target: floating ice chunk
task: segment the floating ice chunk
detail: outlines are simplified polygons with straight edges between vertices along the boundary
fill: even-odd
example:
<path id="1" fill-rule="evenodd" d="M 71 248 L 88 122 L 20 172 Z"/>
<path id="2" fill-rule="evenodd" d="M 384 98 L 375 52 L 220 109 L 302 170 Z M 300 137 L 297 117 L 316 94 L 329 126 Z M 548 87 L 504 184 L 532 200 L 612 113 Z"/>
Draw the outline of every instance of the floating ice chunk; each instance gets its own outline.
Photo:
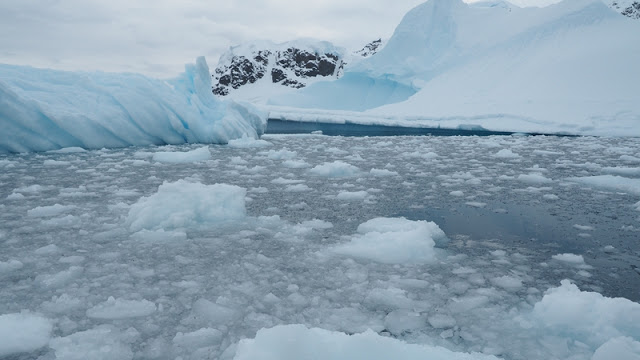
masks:
<path id="1" fill-rule="evenodd" d="M 640 179 L 620 177 L 621 176 L 605 175 L 598 175 L 600 176 L 577 177 L 569 178 L 566 180 L 597 188 L 600 188 L 608 190 L 624 192 L 635 195 L 640 195 Z"/>
<path id="2" fill-rule="evenodd" d="M 446 314 L 441 314 L 437 313 L 428 317 L 428 321 L 431 326 L 436 329 L 444 329 L 453 328 L 457 324 L 456 320 L 452 317 Z"/>
<path id="3" fill-rule="evenodd" d="M 573 227 L 581 231 L 592 231 L 596 229 L 592 226 L 590 226 L 584 225 L 574 224 Z"/>
<path id="4" fill-rule="evenodd" d="M 196 317 L 203 320 L 207 323 L 215 325 L 223 325 L 235 319 L 239 314 L 235 310 L 222 305 L 217 304 L 205 299 L 199 299 L 192 305 L 192 314 Z"/>
<path id="5" fill-rule="evenodd" d="M 158 152 L 153 154 L 152 160 L 157 162 L 166 163 L 188 163 L 205 161 L 211 159 L 211 154 L 208 147 L 203 147 L 187 152 Z"/>
<path id="6" fill-rule="evenodd" d="M 130 236 L 133 240 L 140 241 L 148 243 L 169 243 L 182 242 L 187 239 L 187 234 L 183 231 L 174 230 L 172 231 L 166 231 L 163 229 L 161 229 L 154 231 L 144 229 L 135 233 Z"/>
<path id="7" fill-rule="evenodd" d="M 336 178 L 349 177 L 354 176 L 360 173 L 360 169 L 357 167 L 349 164 L 342 161 L 335 161 L 331 163 L 326 163 L 313 167 L 309 172 L 314 175 L 332 178 Z"/>
<path id="8" fill-rule="evenodd" d="M 539 173 L 532 173 L 530 174 L 522 174 L 517 177 L 518 180 L 526 183 L 533 184 L 544 184 L 553 182 L 553 180 L 546 177 Z"/>
<path id="9" fill-rule="evenodd" d="M 551 259 L 569 264 L 576 265 L 584 265 L 585 263 L 583 256 L 569 253 L 566 253 L 562 254 L 553 255 Z"/>
<path id="10" fill-rule="evenodd" d="M 479 208 L 483 208 L 487 206 L 487 204 L 482 202 L 477 202 L 474 201 L 470 202 L 466 202 L 465 204 L 469 206 Z"/>
<path id="11" fill-rule="evenodd" d="M 452 191 L 448 194 L 455 197 L 460 197 L 464 196 L 464 192 L 457 190 L 459 191 Z"/>
<path id="12" fill-rule="evenodd" d="M 328 229 L 333 228 L 333 224 L 329 222 L 317 219 L 312 220 L 305 221 L 299 224 L 299 226 L 300 226 L 313 229 Z"/>
<path id="13" fill-rule="evenodd" d="M 287 161 L 283 161 L 282 165 L 285 167 L 295 169 L 300 168 L 304 168 L 309 167 L 309 164 L 306 162 L 302 160 L 285 160 Z"/>
<path id="14" fill-rule="evenodd" d="M 425 324 L 425 317 L 418 313 L 401 309 L 399 310 L 395 310 L 386 315 L 384 320 L 385 328 L 394 335 L 400 335 L 404 332 L 424 328 Z"/>
<path id="15" fill-rule="evenodd" d="M 379 177 L 392 176 L 397 176 L 398 174 L 397 172 L 388 170 L 386 169 L 378 169 L 374 168 L 370 170 L 370 175 Z"/>
<path id="16" fill-rule="evenodd" d="M 640 157 L 633 156 L 629 155 L 621 155 L 620 158 L 620 160 L 631 163 L 636 163 L 640 164 Z"/>
<path id="17" fill-rule="evenodd" d="M 604 247 L 603 250 L 605 253 L 614 253 L 616 252 L 616 248 L 615 247 L 611 245 L 608 245 Z"/>
<path id="18" fill-rule="evenodd" d="M 75 266 L 71 266 L 69 269 L 61 271 L 57 273 L 53 274 L 41 274 L 36 276 L 35 281 L 45 288 L 58 288 L 63 286 L 69 283 L 79 277 L 83 273 L 84 269 L 83 267 Z"/>
<path id="19" fill-rule="evenodd" d="M 107 301 L 99 304 L 87 310 L 86 315 L 90 318 L 106 320 L 131 318 L 148 316 L 154 313 L 157 309 L 156 304 L 147 300 L 127 300 L 113 297 L 109 297 Z"/>
<path id="20" fill-rule="evenodd" d="M 518 154 L 508 149 L 503 149 L 494 154 L 494 157 L 504 159 L 508 159 L 518 158 L 522 157 Z"/>
<path id="21" fill-rule="evenodd" d="M 405 309 L 410 308 L 413 303 L 413 301 L 407 297 L 407 291 L 393 287 L 387 288 L 376 288 L 371 290 L 365 298 L 365 302 L 371 307 L 376 308 L 396 308 Z"/>
<path id="22" fill-rule="evenodd" d="M 353 192 L 345 191 L 340 191 L 336 197 L 337 200 L 347 201 L 351 201 L 364 200 L 369 194 L 365 191 L 357 191 Z"/>
<path id="23" fill-rule="evenodd" d="M 273 144 L 265 140 L 257 139 L 250 137 L 244 136 L 241 138 L 228 141 L 228 146 L 234 148 L 260 148 L 269 147 L 273 145 Z"/>
<path id="24" fill-rule="evenodd" d="M 360 225 L 357 230 L 358 234 L 354 235 L 350 242 L 333 247 L 332 251 L 339 254 L 386 263 L 424 263 L 434 260 L 436 253 L 434 247 L 437 241 L 445 241 L 446 237 L 443 231 L 433 222 L 408 220 L 404 218 L 375 218 Z"/>
<path id="25" fill-rule="evenodd" d="M 266 154 L 269 159 L 274 160 L 289 160 L 294 158 L 297 156 L 297 152 L 293 151 L 291 151 L 285 148 L 286 149 L 276 150 L 270 150 L 263 154 Z"/>
<path id="26" fill-rule="evenodd" d="M 139 334 L 135 329 L 131 328 L 124 332 L 121 331 L 112 326 L 104 325 L 85 331 L 77 332 L 65 337 L 60 337 L 52 339 L 48 345 L 55 350 L 56 359 L 65 360 L 84 360 L 88 359 L 97 360 L 129 360 L 133 359 L 133 353 L 130 344 L 135 341 Z"/>
<path id="27" fill-rule="evenodd" d="M 436 360 L 497 360 L 497 357 L 476 353 L 462 353 L 435 346 L 411 344 L 392 338 L 381 336 L 370 330 L 363 333 L 353 335 L 316 328 L 310 329 L 302 325 L 286 325 L 272 328 L 259 330 L 254 339 L 243 339 L 238 344 L 234 360 L 288 360 L 311 359 L 334 360 L 344 359 L 363 360 L 386 360 L 390 359 L 417 360 L 431 359 Z"/>
<path id="28" fill-rule="evenodd" d="M 53 296 L 51 300 L 42 303 L 41 308 L 45 311 L 55 313 L 65 313 L 78 310 L 80 308 L 84 305 L 84 301 L 81 299 L 73 297 L 65 293 L 59 296 Z"/>
<path id="29" fill-rule="evenodd" d="M 522 282 L 520 279 L 510 276 L 505 275 L 500 277 L 492 278 L 491 281 L 492 284 L 499 287 L 509 291 L 515 291 L 520 290 L 523 286 Z"/>
<path id="30" fill-rule="evenodd" d="M 201 328 L 199 330 L 187 333 L 178 332 L 173 339 L 173 346 L 176 347 L 186 349 L 190 351 L 205 347 L 215 346 L 221 342 L 223 335 L 221 331 L 211 328 Z"/>
<path id="31" fill-rule="evenodd" d="M 0 315 L 0 357 L 4 357 L 9 355 L 30 352 L 38 349 L 47 345 L 50 339 L 50 335 L 52 330 L 52 324 L 47 318 L 37 315 L 24 312 L 22 313 L 17 313 Z"/>
<path id="32" fill-rule="evenodd" d="M 285 189 L 285 191 L 290 192 L 305 192 L 313 190 L 305 184 L 296 184 L 294 185 L 288 185 Z"/>
<path id="33" fill-rule="evenodd" d="M 105 147 L 123 147 L 133 145 L 197 143 L 224 143 L 242 136 L 256 138 L 263 133 L 266 126 L 266 114 L 248 106 L 240 105 L 234 102 L 218 100 L 211 92 L 211 78 L 206 60 L 202 57 L 197 59 L 196 65 L 187 65 L 183 74 L 174 80 L 166 81 L 150 79 L 136 74 L 78 73 L 5 65 L 0 65 L 0 99 L 4 99 L 0 111 L 0 127 L 8 130 L 0 133 L 0 152 L 46 151 L 66 147 L 100 148 Z"/>
<path id="34" fill-rule="evenodd" d="M 48 159 L 43 162 L 43 165 L 46 166 L 52 167 L 55 166 L 66 166 L 71 165 L 71 162 L 67 161 L 61 161 Z"/>
<path id="35" fill-rule="evenodd" d="M 127 222 L 131 231 L 170 229 L 201 226 L 212 226 L 218 223 L 241 219 L 246 217 L 245 202 L 246 190 L 236 186 L 224 184 L 207 185 L 180 180 L 173 183 L 164 182 L 159 188 L 157 193 L 150 196 L 141 198 L 138 202 L 132 205 L 128 213 Z"/>
<path id="36" fill-rule="evenodd" d="M 59 251 L 59 247 L 57 245 L 53 244 L 49 244 L 49 245 L 44 246 L 37 249 L 33 252 L 37 255 L 49 255 L 57 253 Z"/>
<path id="37" fill-rule="evenodd" d="M 623 298 L 607 298 L 598 293 L 580 291 L 578 287 L 567 280 L 563 280 L 560 287 L 549 289 L 541 300 L 535 304 L 532 313 L 532 317 L 536 325 L 548 335 L 553 336 L 570 336 L 572 340 L 582 342 L 590 346 L 594 351 L 612 339 L 627 336 L 636 338 L 640 332 L 640 304 Z M 608 350 L 612 351 L 616 342 L 603 349 L 602 353 Z"/>
<path id="38" fill-rule="evenodd" d="M 86 149 L 79 147 L 65 147 L 67 148 L 56 149 L 58 150 L 53 150 L 47 151 L 50 153 L 67 154 L 82 153 L 87 151 Z"/>
<path id="39" fill-rule="evenodd" d="M 544 196 L 543 194 L 543 198 L 546 200 L 549 200 L 554 201 L 552 200 L 557 200 L 560 198 L 557 195 L 553 194 L 545 194 Z"/>
<path id="40" fill-rule="evenodd" d="M 632 338 L 628 337 L 617 337 L 619 338 L 614 338 L 608 341 L 598 348 L 591 359 L 592 360 L 610 360 L 614 359 L 619 360 L 640 360 L 640 343 Z"/>
<path id="41" fill-rule="evenodd" d="M 49 217 L 56 216 L 74 209 L 77 207 L 70 205 L 66 206 L 58 204 L 48 206 L 40 206 L 33 209 L 27 211 L 27 215 L 31 217 Z"/>
<path id="42" fill-rule="evenodd" d="M 17 270 L 21 269 L 23 267 L 23 263 L 17 260 L 9 260 L 5 262 L 0 261 L 0 274 L 8 273 Z"/>

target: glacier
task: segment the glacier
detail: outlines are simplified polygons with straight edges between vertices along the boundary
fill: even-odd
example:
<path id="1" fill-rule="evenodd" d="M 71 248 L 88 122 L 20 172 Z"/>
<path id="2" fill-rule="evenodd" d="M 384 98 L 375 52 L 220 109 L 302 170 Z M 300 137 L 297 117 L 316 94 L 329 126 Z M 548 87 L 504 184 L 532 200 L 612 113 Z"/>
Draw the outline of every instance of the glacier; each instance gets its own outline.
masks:
<path id="1" fill-rule="evenodd" d="M 459 0 L 430 0 L 416 7 L 405 16 L 384 48 L 375 55 L 348 68 L 341 79 L 330 82 L 319 82 L 297 92 L 272 96 L 267 102 L 272 118 L 303 121 L 322 121 L 455 128 L 461 125 L 477 125 L 489 130 L 500 131 L 569 133 L 585 135 L 640 136 L 640 102 L 636 101 L 640 90 L 640 44 L 635 37 L 640 31 L 640 23 L 615 12 L 599 0 L 567 0 L 542 8 L 522 8 L 503 2 L 484 2 L 467 4 Z"/>
<path id="2" fill-rule="evenodd" d="M 139 145 L 155 145 L 193 143 L 226 143 L 230 140 L 244 137 L 258 138 L 264 132 L 266 125 L 266 114 L 250 105 L 218 100 L 211 92 L 211 77 L 205 58 L 200 56 L 196 62 L 185 66 L 185 72 L 175 79 L 165 81 L 152 79 L 136 74 L 128 74 L 69 72 L 0 64 L 0 152 L 17 152 L 44 151 L 72 147 L 93 149 L 106 147 L 111 148 Z"/>

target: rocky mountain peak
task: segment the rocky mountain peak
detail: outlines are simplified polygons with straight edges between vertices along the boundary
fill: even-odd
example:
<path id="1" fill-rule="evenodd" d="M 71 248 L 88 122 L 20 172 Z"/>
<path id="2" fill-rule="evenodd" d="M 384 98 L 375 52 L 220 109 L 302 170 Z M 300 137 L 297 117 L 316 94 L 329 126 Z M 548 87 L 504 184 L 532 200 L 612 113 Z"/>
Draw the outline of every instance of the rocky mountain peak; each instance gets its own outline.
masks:
<path id="1" fill-rule="evenodd" d="M 342 74 L 347 62 L 351 62 L 356 58 L 370 57 L 381 49 L 382 40 L 378 39 L 366 45 L 360 50 L 350 53 L 327 42 L 297 41 L 280 44 L 267 43 L 245 44 L 232 48 L 222 56 L 213 74 L 213 93 L 220 96 L 225 96 L 242 87 L 261 81 L 265 81 L 297 89 L 305 87 L 310 81 L 321 78 L 339 78 Z"/>

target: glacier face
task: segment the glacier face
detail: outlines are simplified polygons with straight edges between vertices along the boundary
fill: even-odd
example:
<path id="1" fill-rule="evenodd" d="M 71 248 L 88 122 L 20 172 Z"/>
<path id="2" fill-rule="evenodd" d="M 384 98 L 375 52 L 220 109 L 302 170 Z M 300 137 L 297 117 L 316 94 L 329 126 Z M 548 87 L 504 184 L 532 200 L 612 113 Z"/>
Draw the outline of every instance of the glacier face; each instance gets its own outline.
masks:
<path id="1" fill-rule="evenodd" d="M 208 65 L 202 56 L 193 64 L 187 65 L 183 74 L 176 79 L 165 81 L 152 79 L 136 74 L 88 73 L 68 72 L 0 64 L 0 152 L 15 152 L 44 151 L 68 147 L 99 148 L 123 147 L 135 145 L 197 143 L 223 143 L 245 136 L 256 138 L 262 134 L 266 127 L 266 115 L 250 106 L 216 99 L 211 91 L 211 80 Z"/>
<path id="2" fill-rule="evenodd" d="M 311 111 L 332 113 L 346 110 L 360 113 L 347 115 L 384 123 L 397 120 L 428 121 L 433 126 L 455 127 L 462 124 L 477 125 L 492 130 L 538 132 L 566 132 L 575 134 L 640 136 L 640 104 L 636 99 L 640 89 L 640 73 L 636 64 L 640 63 L 640 43 L 635 40 L 640 24 L 616 13 L 599 0 L 568 0 L 543 8 L 522 8 L 504 3 L 499 6 L 492 2 L 466 4 L 459 0 L 430 0 L 416 7 L 405 16 L 384 48 L 375 55 L 349 68 L 341 79 L 330 83 L 314 84 L 296 93 L 272 96 L 267 104 L 298 110 L 301 119 Z M 321 115 L 314 119 L 322 122 Z"/>

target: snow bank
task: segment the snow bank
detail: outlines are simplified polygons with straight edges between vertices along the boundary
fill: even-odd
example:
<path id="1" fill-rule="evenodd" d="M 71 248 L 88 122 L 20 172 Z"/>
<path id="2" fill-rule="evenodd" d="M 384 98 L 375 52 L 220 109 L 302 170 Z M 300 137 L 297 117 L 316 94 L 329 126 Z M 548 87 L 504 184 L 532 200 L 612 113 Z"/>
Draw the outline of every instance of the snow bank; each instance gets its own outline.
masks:
<path id="1" fill-rule="evenodd" d="M 626 357 L 630 359 L 640 358 L 640 353 L 637 341 L 631 341 L 620 338 L 629 337 L 636 339 L 640 338 L 640 304 L 623 298 L 607 298 L 598 293 L 580 291 L 578 287 L 567 280 L 563 280 L 560 287 L 549 289 L 545 294 L 541 301 L 535 304 L 532 315 L 536 324 L 547 335 L 552 336 L 569 337 L 575 341 L 579 341 L 591 347 L 600 357 L 605 354 L 626 353 L 633 352 L 635 357 Z"/>
<path id="2" fill-rule="evenodd" d="M 256 138 L 263 133 L 266 126 L 266 116 L 252 108 L 229 101 L 225 102 L 216 99 L 211 91 L 211 79 L 206 60 L 202 57 L 197 59 L 196 65 L 187 65 L 185 73 L 173 81 L 153 80 L 137 74 L 75 73 L 0 64 L 0 152 L 44 151 L 71 147 L 94 148 L 158 144 L 203 143 L 226 143 L 230 140 L 244 136 Z"/>
<path id="3" fill-rule="evenodd" d="M 158 152 L 153 154 L 153 161 L 165 163 L 187 163 L 205 161 L 211 159 L 211 154 L 208 147 L 203 147 L 198 149 L 186 152 Z"/>
<path id="4" fill-rule="evenodd" d="M 287 360 L 310 359 L 335 360 L 345 359 L 356 360 L 385 360 L 392 359 L 415 360 L 481 360 L 497 359 L 496 357 L 475 353 L 468 353 L 454 352 L 445 348 L 436 346 L 408 344 L 402 341 L 387 337 L 383 337 L 370 330 L 360 334 L 351 335 L 315 328 L 309 329 L 302 325 L 286 325 L 258 331 L 254 339 L 246 339 L 239 342 L 234 360 Z"/>
<path id="5" fill-rule="evenodd" d="M 15 313 L 11 314 L 0 315 L 0 357 L 14 354 L 34 351 L 44 346 L 49 342 L 52 325 L 48 319 L 40 316 L 27 313 Z"/>
<path id="6" fill-rule="evenodd" d="M 357 230 L 358 234 L 354 235 L 350 242 L 333 247 L 332 251 L 338 254 L 385 263 L 420 263 L 432 261 L 435 257 L 435 248 L 436 242 L 445 241 L 446 237 L 443 231 L 433 222 L 408 220 L 404 218 L 375 218 L 360 225 Z"/>
<path id="7" fill-rule="evenodd" d="M 132 231 L 170 229 L 205 226 L 209 226 L 228 221 L 242 219 L 246 216 L 245 203 L 246 190 L 236 186 L 224 184 L 207 185 L 180 180 L 172 183 L 166 182 L 158 188 L 157 193 L 147 197 L 143 197 L 136 203 L 131 206 L 128 214 L 127 223 Z"/>

